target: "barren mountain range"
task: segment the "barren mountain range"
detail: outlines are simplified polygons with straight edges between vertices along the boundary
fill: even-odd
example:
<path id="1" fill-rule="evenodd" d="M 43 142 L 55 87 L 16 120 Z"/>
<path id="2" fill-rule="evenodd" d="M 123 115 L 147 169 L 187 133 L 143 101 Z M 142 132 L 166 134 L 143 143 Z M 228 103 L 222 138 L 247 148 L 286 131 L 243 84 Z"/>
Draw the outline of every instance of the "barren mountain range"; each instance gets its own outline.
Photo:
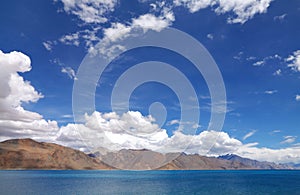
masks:
<path id="1" fill-rule="evenodd" d="M 59 169 L 57 170 L 67 169 L 86 170 L 84 169 L 103 170 L 121 169 L 132 170 L 215 170 L 219 170 L 258 169 L 293 169 L 292 166 L 259 161 L 243 158 L 236 155 L 228 155 L 217 157 L 211 157 L 201 156 L 197 154 L 173 153 L 164 154 L 144 149 L 142 150 L 125 150 L 125 149 L 115 152 L 108 152 L 102 153 L 98 152 L 87 154 L 77 150 L 52 143 L 38 142 L 31 139 L 14 139 L 0 142 L 0 169 Z"/>

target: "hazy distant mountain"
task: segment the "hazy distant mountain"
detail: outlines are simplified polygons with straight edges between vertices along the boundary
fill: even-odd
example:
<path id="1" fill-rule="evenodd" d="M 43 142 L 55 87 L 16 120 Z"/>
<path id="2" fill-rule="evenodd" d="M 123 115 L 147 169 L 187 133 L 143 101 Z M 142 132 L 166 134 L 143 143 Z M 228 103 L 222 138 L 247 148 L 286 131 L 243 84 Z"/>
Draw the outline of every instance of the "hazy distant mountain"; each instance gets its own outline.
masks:
<path id="1" fill-rule="evenodd" d="M 295 169 L 300 169 L 300 164 L 290 163 L 286 163 L 282 164 L 288 167 L 291 167 Z"/>
<path id="2" fill-rule="evenodd" d="M 237 162 L 233 162 L 216 158 L 208 157 L 197 155 L 188 155 L 184 153 L 171 153 L 163 154 L 155 152 L 148 150 L 126 150 L 124 149 L 117 152 L 109 152 L 104 155 L 95 155 L 98 157 L 104 162 L 120 169 L 147 170 L 155 169 L 168 170 L 195 170 L 218 169 L 249 169 L 253 167 Z"/>
<path id="3" fill-rule="evenodd" d="M 291 169 L 291 166 L 287 165 L 279 165 L 274 163 L 262 162 L 245 158 L 235 155 L 225 155 L 217 158 L 213 157 L 207 157 L 194 154 L 189 155 L 184 153 L 170 153 L 164 154 L 144 149 L 142 150 L 127 150 L 125 149 L 115 152 L 107 150 L 103 150 L 88 155 L 80 151 L 70 148 L 51 143 L 37 142 L 31 139 L 16 139 L 12 140 L 8 140 L 0 143 L 0 169 L 101 169 L 108 170 L 117 168 L 118 169 L 143 170 L 151 170 L 155 169 L 166 170 L 195 170 L 248 169 Z"/>
<path id="4" fill-rule="evenodd" d="M 97 159 L 90 157 L 83 152 L 66 147 L 51 143 L 37 142 L 31 139 L 14 139 L 12 140 L 8 140 L 0 143 L 0 169 L 113 169 L 112 167 L 107 165 L 103 163 Z"/>
<path id="5" fill-rule="evenodd" d="M 197 155 L 198 154 L 189 155 L 182 153 L 176 159 L 161 167 L 160 169 L 167 170 L 197 170 L 201 169 L 202 170 L 223 170 L 248 169 L 252 169 L 253 167 L 242 164 L 244 163 L 230 161 L 228 160 L 220 159 L 213 157 L 208 157 Z"/>
<path id="6" fill-rule="evenodd" d="M 259 161 L 246 158 L 243 158 L 237 155 L 232 154 L 228 154 L 226 155 L 220 156 L 217 158 L 222 159 L 228 160 L 234 162 L 238 162 L 250 167 L 252 167 L 256 169 L 291 169 L 294 168 L 285 164 L 278 164 L 270 162 L 261 162 Z"/>
<path id="7" fill-rule="evenodd" d="M 120 169 L 147 170 L 152 169 L 175 170 L 208 170 L 215 169 L 219 170 L 224 169 L 228 169 L 232 170 L 239 169 L 292 169 L 291 166 L 275 164 L 276 163 L 262 162 L 258 161 L 240 157 L 236 155 L 229 155 L 221 156 L 217 158 L 213 157 L 207 157 L 195 154 L 190 155 L 183 153 L 171 153 L 163 154 L 155 152 L 148 150 L 126 150 L 124 149 L 117 152 L 95 153 L 94 156 L 100 158 L 104 162 Z"/>

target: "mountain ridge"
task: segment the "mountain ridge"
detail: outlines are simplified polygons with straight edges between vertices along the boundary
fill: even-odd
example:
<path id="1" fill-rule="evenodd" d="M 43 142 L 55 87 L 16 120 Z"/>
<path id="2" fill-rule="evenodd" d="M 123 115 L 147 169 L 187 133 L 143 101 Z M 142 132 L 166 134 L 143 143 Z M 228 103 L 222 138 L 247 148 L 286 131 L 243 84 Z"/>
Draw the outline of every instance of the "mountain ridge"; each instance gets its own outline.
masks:
<path id="1" fill-rule="evenodd" d="M 115 152 L 107 151 L 104 153 L 96 152 L 87 154 L 80 151 L 53 143 L 42 142 L 38 142 L 32 139 L 28 138 L 26 139 L 13 139 L 0 142 L 0 169 L 54 169 L 63 170 L 67 169 L 82 170 L 112 170 L 116 169 L 135 170 L 233 170 L 266 169 L 293 169 L 292 166 L 273 163 L 271 162 L 262 162 L 241 157 L 233 154 L 229 154 L 217 157 L 209 157 L 196 154 L 176 153 L 168 153 L 164 154 L 145 149 L 135 150 L 137 149 L 123 149 Z"/>
<path id="2" fill-rule="evenodd" d="M 0 169 L 59 169 L 57 170 L 74 169 L 78 170 L 99 169 L 110 170 L 115 168 L 108 165 L 96 159 L 91 158 L 86 154 L 78 150 L 62 146 L 54 143 L 38 142 L 29 138 L 24 139 L 17 139 L 7 140 L 0 143 Z"/>

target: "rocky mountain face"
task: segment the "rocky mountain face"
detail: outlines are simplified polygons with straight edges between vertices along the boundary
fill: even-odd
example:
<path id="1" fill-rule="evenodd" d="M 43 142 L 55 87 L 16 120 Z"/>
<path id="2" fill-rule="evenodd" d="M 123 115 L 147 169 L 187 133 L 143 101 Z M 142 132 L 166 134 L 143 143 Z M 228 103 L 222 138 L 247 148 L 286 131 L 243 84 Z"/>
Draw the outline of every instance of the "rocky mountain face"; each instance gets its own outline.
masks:
<path id="1" fill-rule="evenodd" d="M 175 160 L 173 160 L 159 169 L 164 170 L 196 170 L 200 169 L 205 170 L 226 170 L 247 169 L 252 169 L 253 167 L 245 165 L 245 164 L 239 162 L 235 162 L 227 160 L 220 159 L 213 157 L 208 157 L 197 155 L 198 154 L 188 155 L 183 153 L 178 156 Z"/>
<path id="2" fill-rule="evenodd" d="M 151 170 L 155 169 L 162 170 L 196 170 L 227 169 L 251 169 L 252 167 L 239 162 L 234 162 L 227 160 L 220 159 L 211 157 L 207 157 L 198 155 L 188 155 L 184 153 L 170 153 L 164 154 L 147 150 L 126 150 L 124 149 L 117 152 L 108 152 L 102 155 L 97 153 L 94 155 L 102 161 L 115 167 L 119 169 L 134 170 Z"/>
<path id="3" fill-rule="evenodd" d="M 122 149 L 122 150 L 115 152 L 107 152 L 104 154 L 95 153 L 95 156 L 101 160 L 102 161 L 115 167 L 119 169 L 132 170 L 149 170 L 158 169 L 169 162 L 173 159 L 177 157 L 178 155 L 177 153 L 173 153 L 165 154 L 160 153 L 144 149 L 140 150 L 135 150 L 129 149 L 131 150 Z"/>
<path id="4" fill-rule="evenodd" d="M 202 156 L 197 154 L 171 153 L 163 154 L 147 150 L 126 150 L 124 149 L 117 152 L 106 152 L 105 154 L 95 153 L 93 157 L 98 157 L 102 161 L 115 167 L 119 169 L 138 170 L 151 170 L 155 169 L 162 170 L 228 170 L 251 169 L 292 169 L 292 167 L 290 166 L 267 162 L 261 162 L 254 160 L 243 158 L 236 155 L 228 155 L 217 157 L 219 158 Z"/>
<path id="5" fill-rule="evenodd" d="M 31 139 L 16 139 L 12 140 L 8 140 L 0 143 L 0 169 L 102 169 L 109 170 L 114 168 L 97 159 L 89 157 L 88 155 L 80 151 L 76 150 L 66 147 L 51 143 L 37 142 Z"/>
<path id="6" fill-rule="evenodd" d="M 138 170 L 225 170 L 254 169 L 291 169 L 294 167 L 266 162 L 261 162 L 254 160 L 243 158 L 236 155 L 228 155 L 217 157 L 219 158 L 202 156 L 196 154 L 174 153 L 170 153 L 164 154 L 144 149 L 142 150 L 128 150 L 124 149 L 116 152 L 108 151 L 100 151 L 89 154 L 89 155 L 77 150 L 51 143 L 37 142 L 31 139 L 16 139 L 12 140 L 8 140 L 0 143 L 0 169 L 84 169 L 108 170 L 115 169 Z"/>

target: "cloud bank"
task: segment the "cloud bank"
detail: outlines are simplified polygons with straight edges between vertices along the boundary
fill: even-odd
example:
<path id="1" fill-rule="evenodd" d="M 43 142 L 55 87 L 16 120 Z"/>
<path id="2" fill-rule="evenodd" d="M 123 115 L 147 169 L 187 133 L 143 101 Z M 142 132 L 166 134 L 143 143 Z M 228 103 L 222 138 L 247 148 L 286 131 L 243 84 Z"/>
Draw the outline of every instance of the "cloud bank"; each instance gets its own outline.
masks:
<path id="1" fill-rule="evenodd" d="M 175 129 L 173 135 L 169 136 L 166 130 L 159 127 L 152 116 L 143 116 L 139 111 L 131 111 L 119 115 L 113 112 L 107 113 L 103 113 L 96 111 L 90 115 L 85 114 L 83 124 L 68 124 L 59 128 L 56 121 L 47 121 L 38 113 L 26 110 L 22 105 L 24 103 L 34 103 L 44 96 L 38 93 L 29 81 L 25 81 L 18 73 L 29 72 L 31 68 L 29 57 L 22 53 L 14 51 L 6 54 L 0 51 L 0 66 L 2 71 L 0 73 L 1 88 L 0 95 L 0 140 L 2 141 L 7 139 L 28 137 L 42 141 L 48 141 L 83 150 L 89 149 L 94 150 L 104 147 L 110 150 L 131 149 L 148 149 L 161 152 L 184 152 L 192 154 L 196 153 L 202 155 L 214 156 L 232 153 L 245 157 L 260 160 L 279 162 L 300 162 L 300 148 L 296 143 L 294 146 L 281 149 L 259 148 L 256 143 L 243 144 L 242 141 L 231 137 L 227 132 L 207 131 L 203 131 L 196 135 L 186 135 Z M 285 136 L 282 144 L 287 145 L 294 143 L 297 137 L 293 136 Z M 245 139 L 254 135 L 254 130 L 243 137 Z M 175 120 L 168 123 L 175 124 L 179 122 Z"/>
<path id="2" fill-rule="evenodd" d="M 1 69 L 0 76 L 0 113 L 1 111 L 0 120 L 0 139 L 2 140 L 14 137 L 29 137 L 37 139 L 51 139 L 58 129 L 57 122 L 55 121 L 47 121 L 38 113 L 25 110 L 22 104 L 32 102 L 32 103 L 36 102 L 44 96 L 40 93 L 38 93 L 29 81 L 25 81 L 23 77 L 18 74 L 31 71 L 30 58 L 23 53 L 14 51 L 6 54 L 0 51 L 0 65 Z"/>

